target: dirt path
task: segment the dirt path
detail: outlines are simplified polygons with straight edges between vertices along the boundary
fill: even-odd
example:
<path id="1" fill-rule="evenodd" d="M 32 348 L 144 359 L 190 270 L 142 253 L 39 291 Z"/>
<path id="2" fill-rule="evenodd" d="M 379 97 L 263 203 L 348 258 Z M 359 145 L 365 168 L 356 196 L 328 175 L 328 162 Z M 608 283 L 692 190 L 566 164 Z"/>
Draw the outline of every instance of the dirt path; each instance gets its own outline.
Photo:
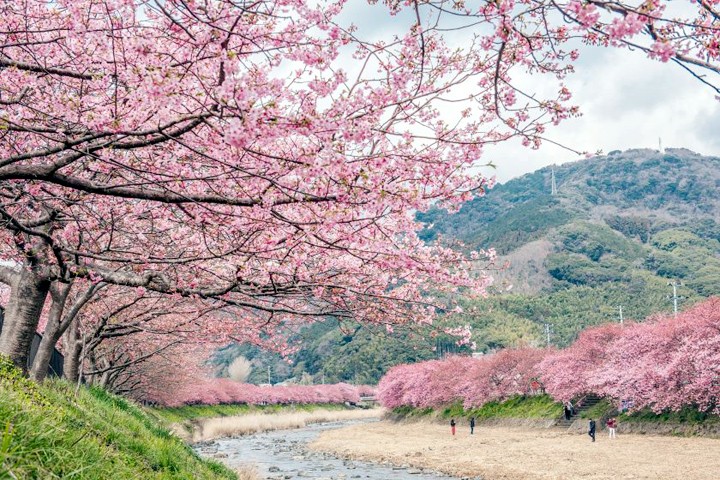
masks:
<path id="1" fill-rule="evenodd" d="M 587 435 L 569 434 L 564 431 L 536 429 L 527 430 L 481 426 L 471 437 L 467 428 L 459 426 L 457 438 L 452 438 L 448 427 L 425 423 L 400 424 L 387 422 L 379 422 L 325 432 L 311 445 L 312 449 L 333 453 L 340 456 L 431 469 L 460 477 L 481 477 L 485 480 L 586 479 L 720 480 L 720 440 L 694 437 L 690 438 L 635 435 L 620 435 L 614 440 L 607 439 L 605 431 L 599 432 L 596 443 L 591 443 Z"/>

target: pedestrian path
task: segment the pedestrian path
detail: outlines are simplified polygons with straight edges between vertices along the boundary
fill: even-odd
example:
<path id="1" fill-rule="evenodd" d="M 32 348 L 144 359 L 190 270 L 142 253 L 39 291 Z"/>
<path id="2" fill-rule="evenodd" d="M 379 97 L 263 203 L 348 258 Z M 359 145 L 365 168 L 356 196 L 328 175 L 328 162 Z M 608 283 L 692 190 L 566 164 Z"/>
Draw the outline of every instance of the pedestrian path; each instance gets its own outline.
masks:
<path id="1" fill-rule="evenodd" d="M 579 402 L 570 418 L 566 419 L 564 415 L 557 419 L 553 426 L 557 428 L 568 429 L 580 417 L 581 413 L 587 411 L 598 403 L 602 398 L 594 394 L 588 394 Z"/>

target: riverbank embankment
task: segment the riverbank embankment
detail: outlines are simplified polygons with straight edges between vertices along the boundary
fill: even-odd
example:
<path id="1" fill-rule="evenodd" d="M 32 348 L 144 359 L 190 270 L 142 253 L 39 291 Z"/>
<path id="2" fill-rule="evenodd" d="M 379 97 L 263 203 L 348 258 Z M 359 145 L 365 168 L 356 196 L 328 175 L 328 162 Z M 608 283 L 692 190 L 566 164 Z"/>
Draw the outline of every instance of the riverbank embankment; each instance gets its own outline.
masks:
<path id="1" fill-rule="evenodd" d="M 239 475 L 218 462 L 199 458 L 188 445 L 169 432 L 162 423 L 134 403 L 96 387 L 77 386 L 60 380 L 46 380 L 42 385 L 29 380 L 5 358 L 0 356 L 0 479 L 49 479 L 70 478 L 78 480 L 117 479 L 161 479 L 236 480 Z"/>

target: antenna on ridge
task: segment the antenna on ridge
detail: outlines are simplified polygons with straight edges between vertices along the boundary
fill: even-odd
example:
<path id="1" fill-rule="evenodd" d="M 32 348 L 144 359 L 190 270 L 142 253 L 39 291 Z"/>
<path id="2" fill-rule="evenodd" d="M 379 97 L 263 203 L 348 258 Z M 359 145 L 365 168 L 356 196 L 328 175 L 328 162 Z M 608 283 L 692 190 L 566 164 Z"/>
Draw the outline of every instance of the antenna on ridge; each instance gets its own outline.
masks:
<path id="1" fill-rule="evenodd" d="M 660 153 L 664 153 L 664 151 L 662 145 L 662 141 L 660 137 L 658 139 L 659 151 Z"/>
<path id="2" fill-rule="evenodd" d="M 553 196 L 557 194 L 557 189 L 555 176 L 554 169 L 553 167 L 551 170 L 551 195 L 553 195 Z"/>

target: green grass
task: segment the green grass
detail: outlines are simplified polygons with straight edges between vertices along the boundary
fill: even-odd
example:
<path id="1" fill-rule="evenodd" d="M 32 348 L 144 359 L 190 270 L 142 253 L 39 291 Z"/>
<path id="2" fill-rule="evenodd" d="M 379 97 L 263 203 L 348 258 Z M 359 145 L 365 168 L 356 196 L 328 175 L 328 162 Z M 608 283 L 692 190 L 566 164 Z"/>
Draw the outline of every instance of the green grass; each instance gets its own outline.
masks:
<path id="1" fill-rule="evenodd" d="M 689 407 L 685 407 L 679 411 L 670 411 L 659 413 L 654 413 L 649 409 L 645 409 L 628 414 L 623 414 L 618 417 L 620 420 L 630 422 L 649 422 L 647 421 L 680 424 L 693 424 L 716 423 L 720 423 L 720 416 L 701 412 L 695 408 Z"/>
<path id="2" fill-rule="evenodd" d="M 595 420 L 617 414 L 617 411 L 613 405 L 606 399 L 601 399 L 598 403 L 586 410 L 580 412 L 579 417 L 587 419 L 595 419 Z"/>
<path id="3" fill-rule="evenodd" d="M 407 406 L 403 406 L 393 409 L 392 411 L 394 414 L 403 418 L 417 418 L 435 415 L 435 410 L 432 408 L 418 408 Z"/>
<path id="4" fill-rule="evenodd" d="M 236 475 L 221 464 L 200 459 L 188 446 L 168 432 L 159 422 L 133 403 L 98 388 L 80 388 L 76 397 L 73 385 L 60 381 L 52 381 L 38 385 L 23 377 L 7 360 L 0 358 L 0 479 L 162 479 L 236 479 Z"/>
<path id="5" fill-rule="evenodd" d="M 271 405 L 261 406 L 242 404 L 226 404 L 222 405 L 189 405 L 178 407 L 166 408 L 162 407 L 148 408 L 147 411 L 151 414 L 168 423 L 180 423 L 193 420 L 205 418 L 223 417 L 240 415 L 252 413 L 276 413 L 286 411 L 313 411 L 318 409 L 333 410 L 344 410 L 348 408 L 342 404 L 304 404 L 282 405 Z"/>
<path id="6" fill-rule="evenodd" d="M 629 422 L 640 423 L 655 422 L 677 424 L 702 424 L 716 422 L 720 422 L 720 416 L 702 412 L 691 406 L 687 406 L 679 411 L 669 411 L 658 413 L 653 412 L 651 409 L 647 408 L 631 413 L 619 413 L 614 405 L 606 399 L 603 399 L 594 406 L 580 414 L 581 418 L 590 419 L 588 418 L 598 419 L 607 418 L 611 416 L 616 416 L 620 422 Z"/>
<path id="7" fill-rule="evenodd" d="M 554 401 L 549 395 L 538 395 L 536 396 L 517 396 L 502 402 L 490 402 L 479 408 L 464 410 L 461 401 L 438 409 L 403 406 L 393 409 L 392 413 L 401 418 L 468 418 L 472 416 L 478 419 L 501 418 L 525 418 L 548 419 L 559 418 L 563 412 L 562 404 Z M 657 414 L 648 409 L 632 413 L 619 414 L 613 404 L 608 399 L 603 399 L 589 409 L 581 412 L 579 417 L 586 419 L 592 418 L 597 420 L 616 416 L 620 422 L 658 422 L 676 424 L 697 424 L 720 423 L 720 416 L 703 413 L 692 407 L 686 407 L 677 412 L 665 412 Z"/>
<path id="8" fill-rule="evenodd" d="M 488 418 L 528 418 L 549 419 L 558 417 L 563 413 L 562 404 L 555 401 L 548 395 L 534 395 L 532 396 L 516 396 L 505 401 L 501 402 L 490 402 L 479 408 L 473 409 L 468 412 L 467 416 L 474 416 L 481 419 Z"/>
<path id="9" fill-rule="evenodd" d="M 405 418 L 414 418 L 438 416 L 446 419 L 450 418 L 475 417 L 479 419 L 496 418 L 530 418 L 549 419 L 559 417 L 562 413 L 562 404 L 554 401 L 549 395 L 537 395 L 533 396 L 517 396 L 501 402 L 490 402 L 478 408 L 464 410 L 461 401 L 437 410 L 430 408 L 417 408 L 405 406 L 392 409 L 395 415 Z"/>

